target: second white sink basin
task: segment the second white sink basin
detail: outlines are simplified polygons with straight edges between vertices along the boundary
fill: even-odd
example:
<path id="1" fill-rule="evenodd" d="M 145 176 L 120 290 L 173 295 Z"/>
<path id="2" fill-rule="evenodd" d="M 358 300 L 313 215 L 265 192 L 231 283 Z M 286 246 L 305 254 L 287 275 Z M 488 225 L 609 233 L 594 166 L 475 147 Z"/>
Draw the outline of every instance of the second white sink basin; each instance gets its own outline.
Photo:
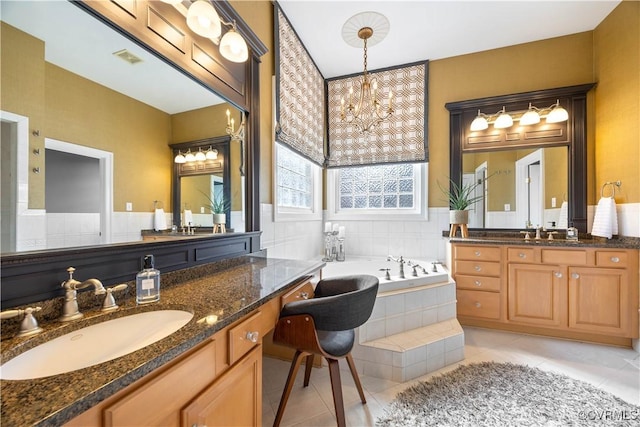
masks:
<path id="1" fill-rule="evenodd" d="M 188 323 L 193 317 L 192 313 L 180 310 L 159 310 L 139 313 L 106 321 L 79 329 L 41 344 L 17 356 L 0 366 L 0 380 L 21 380 L 45 377 L 65 373 L 95 365 L 120 357 L 142 348 L 170 335 Z"/>

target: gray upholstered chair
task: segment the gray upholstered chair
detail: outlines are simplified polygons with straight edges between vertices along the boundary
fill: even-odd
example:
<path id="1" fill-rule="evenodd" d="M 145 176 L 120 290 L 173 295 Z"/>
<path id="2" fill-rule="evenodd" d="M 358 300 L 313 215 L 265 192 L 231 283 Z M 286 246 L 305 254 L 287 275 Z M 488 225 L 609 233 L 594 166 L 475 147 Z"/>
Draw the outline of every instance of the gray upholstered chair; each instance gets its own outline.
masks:
<path id="1" fill-rule="evenodd" d="M 362 403 L 367 403 L 351 354 L 355 337 L 354 329 L 367 321 L 372 313 L 379 283 L 378 278 L 368 275 L 355 275 L 321 280 L 316 286 L 314 298 L 287 303 L 282 310 L 274 332 L 273 342 L 296 349 L 287 380 L 273 426 L 279 426 L 302 359 L 306 356 L 304 387 L 308 386 L 315 353 L 323 356 L 328 362 L 337 421 L 338 426 L 346 426 L 338 360 L 342 358 L 346 358 Z"/>

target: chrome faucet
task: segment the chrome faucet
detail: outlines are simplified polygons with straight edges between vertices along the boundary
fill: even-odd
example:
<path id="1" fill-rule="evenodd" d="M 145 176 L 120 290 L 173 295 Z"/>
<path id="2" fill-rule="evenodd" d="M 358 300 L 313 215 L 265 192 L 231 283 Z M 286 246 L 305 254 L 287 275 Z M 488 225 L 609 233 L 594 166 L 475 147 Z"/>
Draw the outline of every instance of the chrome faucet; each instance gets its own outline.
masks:
<path id="1" fill-rule="evenodd" d="M 93 285 L 95 295 L 101 295 L 107 293 L 101 282 L 97 279 L 93 278 L 80 282 L 74 279 L 73 274 L 76 268 L 70 267 L 66 270 L 69 274 L 69 279 L 62 282 L 61 287 L 65 288 L 65 300 L 63 306 L 63 312 L 58 321 L 65 322 L 82 318 L 83 314 L 79 310 L 77 299 L 77 290 L 83 289 Z"/>
<path id="2" fill-rule="evenodd" d="M 399 265 L 399 278 L 403 279 L 405 278 L 404 271 L 404 266 L 405 262 L 402 256 L 397 257 L 399 258 L 394 258 L 393 256 L 389 255 L 387 257 L 387 261 L 393 261 L 398 263 Z"/>

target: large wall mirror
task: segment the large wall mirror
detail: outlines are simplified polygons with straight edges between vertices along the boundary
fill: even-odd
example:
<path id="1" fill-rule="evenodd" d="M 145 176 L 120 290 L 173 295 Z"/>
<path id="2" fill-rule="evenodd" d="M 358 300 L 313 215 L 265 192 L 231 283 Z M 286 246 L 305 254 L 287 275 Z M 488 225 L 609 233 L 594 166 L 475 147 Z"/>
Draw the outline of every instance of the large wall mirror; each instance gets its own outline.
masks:
<path id="1" fill-rule="evenodd" d="M 467 184 L 482 183 L 476 187 L 474 195 L 484 197 L 470 208 L 469 227 L 473 229 L 519 229 L 541 227 L 563 230 L 572 225 L 586 233 L 587 188 L 586 139 L 587 92 L 595 85 L 586 84 L 575 86 L 457 102 L 446 103 L 446 107 L 450 112 L 450 176 L 453 182 Z M 568 111 L 568 120 L 557 123 L 547 123 L 544 118 L 539 123 L 531 125 L 522 125 L 518 119 L 532 106 L 543 110 L 557 103 Z M 505 128 L 496 128 L 493 122 L 502 108 L 516 116 L 514 124 Z M 487 115 L 490 123 L 486 129 L 472 130 L 470 125 L 478 115 Z"/>
<path id="2" fill-rule="evenodd" d="M 152 213 L 160 205 L 165 211 L 170 225 L 174 193 L 172 189 L 173 152 L 169 145 L 224 136 L 228 109 L 239 123 L 244 111 L 236 107 L 243 98 L 234 99 L 232 104 L 214 92 L 209 85 L 180 71 L 144 47 L 69 1 L 40 2 L 2 1 L 3 96 L 2 115 L 2 253 L 129 242 L 140 239 L 140 230 L 153 228 Z M 232 172 L 229 179 L 237 184 L 227 192 L 230 204 L 229 217 L 234 219 L 235 231 L 257 230 L 253 169 L 248 166 L 246 176 L 241 179 Z M 58 206 L 66 206 L 67 210 L 51 212 L 48 191 L 62 187 L 48 181 L 55 176 L 68 176 L 67 191 L 59 191 L 55 197 Z M 252 158 L 239 158 L 247 153 L 232 143 L 224 154 L 230 164 L 253 164 Z M 81 191 L 91 181 L 101 193 L 96 203 L 84 203 Z M 235 66 L 243 77 L 254 66 L 248 63 L 217 67 L 232 77 Z M 69 153 L 64 164 L 54 165 L 51 151 Z M 80 158 L 93 158 L 93 172 L 87 172 Z M 251 87 L 250 83 L 240 91 L 250 105 Z M 167 3 L 155 2 L 151 7 L 172 8 Z M 18 134 L 26 132 L 26 138 L 20 141 Z M 26 117 L 28 129 L 21 123 Z M 62 173 L 50 173 L 57 167 Z"/>

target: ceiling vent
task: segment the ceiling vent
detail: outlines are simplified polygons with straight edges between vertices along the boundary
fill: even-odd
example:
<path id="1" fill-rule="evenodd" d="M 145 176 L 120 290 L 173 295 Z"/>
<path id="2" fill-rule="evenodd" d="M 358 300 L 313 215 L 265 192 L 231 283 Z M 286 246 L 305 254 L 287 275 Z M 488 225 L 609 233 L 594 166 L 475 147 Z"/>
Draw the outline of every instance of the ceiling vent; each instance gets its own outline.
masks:
<path id="1" fill-rule="evenodd" d="M 123 49 L 112 54 L 116 56 L 133 65 L 134 64 L 144 61 L 126 49 Z"/>

